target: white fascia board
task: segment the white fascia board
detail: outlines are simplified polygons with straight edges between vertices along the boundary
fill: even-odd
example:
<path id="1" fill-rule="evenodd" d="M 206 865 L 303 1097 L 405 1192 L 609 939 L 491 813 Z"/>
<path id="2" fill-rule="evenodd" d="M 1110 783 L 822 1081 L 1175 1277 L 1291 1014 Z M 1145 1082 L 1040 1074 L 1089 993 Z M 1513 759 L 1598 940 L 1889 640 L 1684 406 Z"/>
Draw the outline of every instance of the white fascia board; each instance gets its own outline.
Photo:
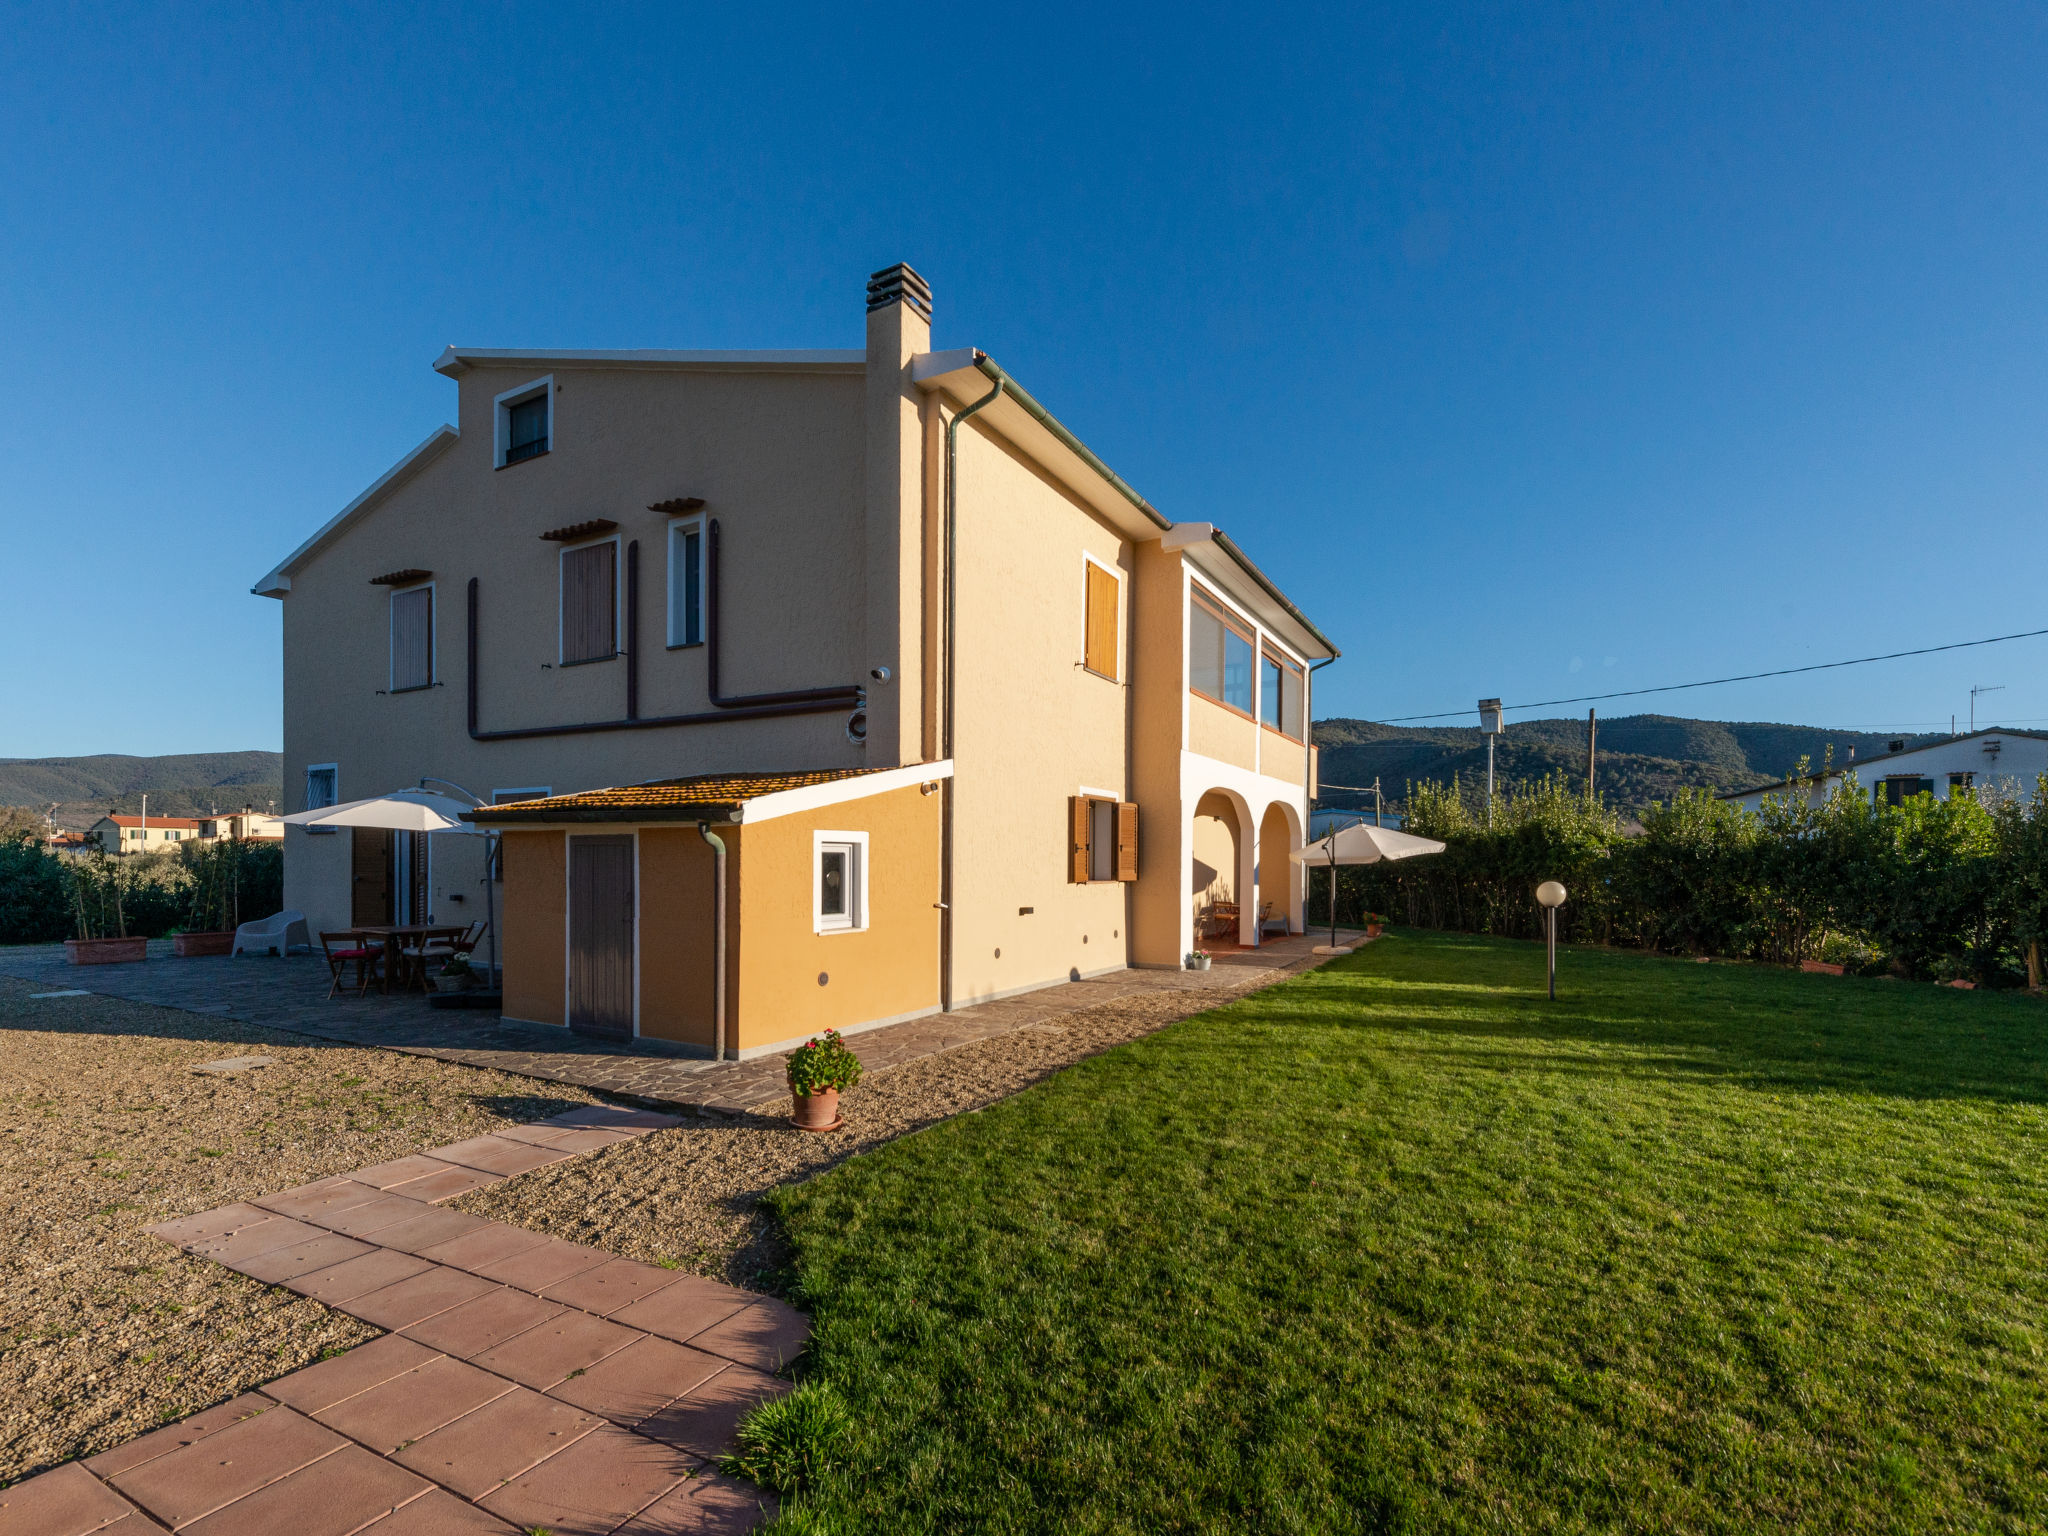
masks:
<path id="1" fill-rule="evenodd" d="M 433 366 L 436 372 L 455 378 L 474 365 L 577 365 L 632 368 L 702 368 L 714 370 L 864 370 L 867 353 L 850 349 L 706 351 L 653 349 L 594 350 L 555 350 L 459 348 L 450 344 Z"/>
<path id="2" fill-rule="evenodd" d="M 1206 584 L 1216 587 L 1230 601 L 1250 614 L 1268 634 L 1280 640 L 1303 665 L 1323 658 L 1330 654 L 1322 642 L 1304 628 L 1256 582 L 1247 579 L 1239 564 L 1222 547 L 1211 541 L 1188 544 L 1180 553 Z"/>
<path id="3" fill-rule="evenodd" d="M 455 426 L 444 424 L 391 468 L 251 588 L 252 594 L 282 598 L 290 591 L 292 573 L 303 560 L 347 528 L 389 494 L 441 455 L 460 438 Z"/>
<path id="4" fill-rule="evenodd" d="M 1162 549 L 1170 552 L 1212 542 L 1216 533 L 1215 524 L 1206 522 L 1177 522 L 1161 538 Z"/>
<path id="5" fill-rule="evenodd" d="M 740 823 L 749 825 L 776 818 L 850 802 L 910 786 L 952 778 L 955 766 L 950 759 L 913 765 L 764 795 L 748 800 L 740 807 Z"/>

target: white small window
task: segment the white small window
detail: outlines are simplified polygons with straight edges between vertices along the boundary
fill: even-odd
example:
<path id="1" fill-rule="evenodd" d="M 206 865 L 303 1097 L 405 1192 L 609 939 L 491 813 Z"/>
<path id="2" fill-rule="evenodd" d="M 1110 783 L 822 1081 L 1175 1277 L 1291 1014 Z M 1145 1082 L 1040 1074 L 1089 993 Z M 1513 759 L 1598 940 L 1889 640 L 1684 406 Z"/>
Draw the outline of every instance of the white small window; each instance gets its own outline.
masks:
<path id="1" fill-rule="evenodd" d="M 554 388 L 552 375 L 497 395 L 494 399 L 495 431 L 495 467 L 503 468 L 547 454 L 553 446 L 553 414 Z"/>
<path id="2" fill-rule="evenodd" d="M 390 636 L 390 665 L 389 690 L 393 693 L 432 686 L 434 679 L 434 584 L 430 583 L 396 592 L 390 598 L 389 626 Z"/>
<path id="3" fill-rule="evenodd" d="M 312 810 L 338 804 L 338 767 L 334 764 L 309 765 L 305 771 L 305 795 L 303 809 Z M 316 835 L 332 835 L 335 829 L 324 827 L 308 827 L 303 830 Z"/>
<path id="4" fill-rule="evenodd" d="M 668 645 L 672 647 L 690 646 L 703 643 L 705 636 L 704 584 L 705 535 L 703 518 L 674 520 L 669 526 Z"/>
<path id="5" fill-rule="evenodd" d="M 865 832 L 818 832 L 814 834 L 813 888 L 814 932 L 823 933 L 864 930 L 867 926 L 867 868 L 868 838 Z"/>

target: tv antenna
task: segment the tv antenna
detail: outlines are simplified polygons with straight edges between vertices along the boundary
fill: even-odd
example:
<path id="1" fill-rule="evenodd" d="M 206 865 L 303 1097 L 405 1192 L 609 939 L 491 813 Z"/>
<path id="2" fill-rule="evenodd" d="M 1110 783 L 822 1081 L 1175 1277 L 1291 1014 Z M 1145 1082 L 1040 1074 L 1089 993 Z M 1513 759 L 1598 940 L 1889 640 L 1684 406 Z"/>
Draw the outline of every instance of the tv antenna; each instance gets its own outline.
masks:
<path id="1" fill-rule="evenodd" d="M 1980 694 L 1996 691 L 2003 691 L 2007 685 L 1993 685 L 1989 686 L 1977 685 L 1970 688 L 1970 719 L 1971 731 L 1974 732 L 1974 711 L 1977 698 Z"/>

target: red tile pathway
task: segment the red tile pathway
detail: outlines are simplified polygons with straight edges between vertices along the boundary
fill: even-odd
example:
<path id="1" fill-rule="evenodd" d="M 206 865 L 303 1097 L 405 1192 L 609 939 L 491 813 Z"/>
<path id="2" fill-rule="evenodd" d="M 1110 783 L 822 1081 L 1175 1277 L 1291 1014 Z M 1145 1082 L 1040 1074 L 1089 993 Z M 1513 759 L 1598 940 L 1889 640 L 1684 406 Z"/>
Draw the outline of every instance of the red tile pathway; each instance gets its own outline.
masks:
<path id="1" fill-rule="evenodd" d="M 753 1531 L 773 1510 L 765 1494 L 717 1474 L 714 1463 L 748 1409 L 789 1389 L 779 1373 L 809 1340 L 808 1320 L 774 1299 L 440 1207 L 464 1191 L 680 1121 L 648 1111 L 595 1106 L 158 1226 L 155 1235 L 266 1283 L 281 1285 L 391 1331 L 373 1341 L 99 1455 L 0 1490 L 0 1536 L 132 1536 L 169 1531 L 200 1536 L 507 1536 L 542 1528 L 558 1536 L 676 1536 Z"/>

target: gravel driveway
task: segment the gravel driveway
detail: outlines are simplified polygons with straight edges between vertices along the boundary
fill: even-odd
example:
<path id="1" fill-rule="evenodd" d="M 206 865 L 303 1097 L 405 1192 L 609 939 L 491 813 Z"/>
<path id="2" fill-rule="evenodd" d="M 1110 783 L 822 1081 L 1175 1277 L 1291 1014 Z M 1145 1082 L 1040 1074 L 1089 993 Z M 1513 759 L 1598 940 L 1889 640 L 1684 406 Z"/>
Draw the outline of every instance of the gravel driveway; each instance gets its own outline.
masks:
<path id="1" fill-rule="evenodd" d="M 226 1020 L 95 996 L 31 1000 L 37 985 L 0 978 L 0 1485 L 69 1458 L 99 1452 L 163 1421 L 203 1408 L 376 1333 L 346 1316 L 175 1250 L 144 1233 L 149 1225 L 595 1101 L 586 1091 L 391 1052 L 338 1046 Z M 252 1053 L 274 1058 L 271 1066 L 221 1076 L 194 1072 L 198 1064 Z"/>

